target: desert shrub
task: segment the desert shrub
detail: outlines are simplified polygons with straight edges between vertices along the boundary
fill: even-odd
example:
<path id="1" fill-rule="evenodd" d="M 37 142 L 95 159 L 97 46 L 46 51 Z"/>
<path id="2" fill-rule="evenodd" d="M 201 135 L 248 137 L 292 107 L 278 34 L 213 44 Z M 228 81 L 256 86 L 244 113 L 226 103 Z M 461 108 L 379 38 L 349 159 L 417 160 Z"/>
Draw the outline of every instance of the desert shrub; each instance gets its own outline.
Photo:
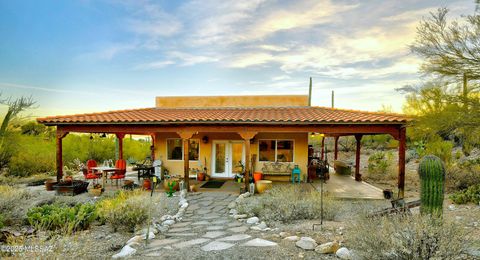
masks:
<path id="1" fill-rule="evenodd" d="M 368 172 L 372 174 L 384 174 L 386 173 L 388 168 L 391 164 L 392 155 L 390 153 L 380 152 L 376 152 L 370 156 L 368 160 Z"/>
<path id="2" fill-rule="evenodd" d="M 120 228 L 125 228 L 127 231 L 134 232 L 136 227 L 145 223 L 149 217 L 149 207 L 141 193 L 137 191 L 120 191 L 116 196 L 102 200 L 97 204 L 99 217 L 111 226 L 115 232 Z"/>
<path id="3" fill-rule="evenodd" d="M 266 221 L 280 221 L 286 223 L 296 220 L 309 219 L 316 219 L 320 218 L 321 210 L 320 204 L 321 197 L 320 192 L 305 189 L 298 185 L 279 185 L 273 187 L 270 191 L 260 196 L 249 197 L 238 203 L 237 210 L 243 214 L 254 215 L 259 217 Z M 330 197 L 324 195 L 324 219 L 333 220 L 336 215 L 338 207 L 338 203 Z"/>
<path id="4" fill-rule="evenodd" d="M 455 165 L 448 167 L 446 179 L 446 186 L 449 191 L 455 191 L 467 189 L 469 187 L 475 185 L 480 185 L 480 162 L 477 162 L 478 158 L 477 160 L 468 160 L 462 163 L 459 163 Z"/>
<path id="5" fill-rule="evenodd" d="M 3 216 L 3 223 L 6 225 L 10 224 L 13 221 L 22 217 L 18 215 L 15 209 L 18 205 L 19 201 L 30 199 L 31 195 L 27 190 L 21 189 L 12 186 L 0 185 L 0 211 Z"/>
<path id="6" fill-rule="evenodd" d="M 362 217 L 353 222 L 346 235 L 350 245 L 361 258 L 368 259 L 456 259 L 466 252 L 469 245 L 469 239 L 463 229 L 454 223 L 449 221 L 418 215 L 398 215 L 373 218 Z"/>
<path id="7" fill-rule="evenodd" d="M 83 204 L 78 204 L 72 207 L 65 206 L 57 204 L 48 204 L 30 209 L 27 213 L 27 220 L 29 224 L 38 229 L 45 230 L 59 231 L 65 234 L 70 234 L 75 231 L 87 229 L 96 218 L 96 208 L 94 204 L 88 203 Z"/>
<path id="8" fill-rule="evenodd" d="M 473 203 L 478 204 L 480 201 L 480 183 L 479 185 L 475 185 L 471 186 L 464 190 L 458 191 L 451 195 L 450 194 L 450 198 L 454 203 L 459 204 L 464 204 L 472 202 Z"/>
<path id="9" fill-rule="evenodd" d="M 1 212 L 0 215 L 0 229 L 4 227 L 5 225 L 5 218 L 3 214 Z"/>
<path id="10" fill-rule="evenodd" d="M 440 139 L 435 138 L 435 139 L 425 144 L 425 153 L 422 155 L 431 154 L 432 154 L 438 157 L 447 165 L 449 165 L 451 161 L 452 157 L 452 155 L 453 143 L 449 141 L 444 141 Z"/>
<path id="11" fill-rule="evenodd" d="M 19 140 L 17 146 L 18 151 L 12 157 L 8 165 L 8 174 L 13 176 L 26 177 L 34 174 L 52 172 L 55 170 L 55 147 L 53 142 L 37 136 L 22 135 L 17 139 Z"/>

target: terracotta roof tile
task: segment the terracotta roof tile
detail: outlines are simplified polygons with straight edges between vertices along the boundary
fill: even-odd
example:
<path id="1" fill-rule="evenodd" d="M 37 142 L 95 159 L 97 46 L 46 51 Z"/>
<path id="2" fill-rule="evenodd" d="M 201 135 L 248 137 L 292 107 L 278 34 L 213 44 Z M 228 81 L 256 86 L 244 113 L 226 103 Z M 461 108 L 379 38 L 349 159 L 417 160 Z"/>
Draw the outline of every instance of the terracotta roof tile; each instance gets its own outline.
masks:
<path id="1" fill-rule="evenodd" d="M 400 124 L 408 121 L 407 117 L 399 114 L 392 114 L 327 108 L 325 107 L 266 107 L 244 108 L 234 107 L 236 108 L 152 108 L 112 111 L 106 112 L 59 116 L 46 117 L 37 119 L 38 122 L 49 125 L 68 124 L 122 123 L 128 124 L 145 123 L 159 124 L 172 123 L 220 123 L 224 122 L 233 123 L 315 123 L 396 123 Z"/>

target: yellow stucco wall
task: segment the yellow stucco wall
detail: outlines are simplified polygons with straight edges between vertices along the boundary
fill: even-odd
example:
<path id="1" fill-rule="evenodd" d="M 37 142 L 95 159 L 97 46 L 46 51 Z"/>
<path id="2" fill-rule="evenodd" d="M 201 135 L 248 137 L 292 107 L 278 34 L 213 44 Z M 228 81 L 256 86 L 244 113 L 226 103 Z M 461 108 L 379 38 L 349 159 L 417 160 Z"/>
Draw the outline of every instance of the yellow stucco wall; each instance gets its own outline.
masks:
<path id="1" fill-rule="evenodd" d="M 308 134 L 304 133 L 260 133 L 255 136 L 253 145 L 251 143 L 251 154 L 257 154 L 256 171 L 260 171 L 263 166 L 263 163 L 258 162 L 258 139 L 273 139 L 294 140 L 294 163 L 299 165 L 303 178 L 306 178 L 308 158 Z M 200 140 L 200 153 L 199 158 L 203 165 L 206 157 L 207 162 L 208 174 L 211 174 L 212 144 L 214 140 L 242 140 L 238 134 L 234 133 L 199 133 L 191 138 Z M 161 159 L 164 165 L 170 172 L 170 173 L 182 176 L 183 174 L 183 160 L 174 161 L 170 160 L 167 160 L 167 153 L 166 140 L 169 138 L 179 138 L 178 134 L 172 133 L 156 133 L 155 154 L 156 158 Z M 190 161 L 190 168 L 195 168 L 199 167 L 199 161 Z M 206 144 L 201 141 L 203 136 L 207 136 L 209 140 Z"/>
<path id="2" fill-rule="evenodd" d="M 308 106 L 308 95 L 256 95 L 254 96 L 188 96 L 180 97 L 176 96 L 164 97 L 156 97 L 156 107 L 172 108 L 193 107 L 256 107 L 263 106 L 274 107 L 297 106 Z"/>

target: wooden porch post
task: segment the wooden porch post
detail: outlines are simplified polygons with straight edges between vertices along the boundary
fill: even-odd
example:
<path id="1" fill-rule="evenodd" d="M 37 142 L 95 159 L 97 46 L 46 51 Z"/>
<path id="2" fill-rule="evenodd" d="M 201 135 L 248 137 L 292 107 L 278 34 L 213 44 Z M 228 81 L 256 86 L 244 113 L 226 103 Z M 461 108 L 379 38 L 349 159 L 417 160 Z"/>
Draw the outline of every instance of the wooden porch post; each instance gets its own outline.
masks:
<path id="1" fill-rule="evenodd" d="M 245 174 L 244 179 L 247 190 L 249 184 L 251 172 L 250 173 L 251 161 L 250 140 L 253 139 L 257 132 L 244 131 L 238 133 L 244 141 L 245 145 Z"/>
<path id="2" fill-rule="evenodd" d="M 399 151 L 398 162 L 398 182 L 399 198 L 404 198 L 405 175 L 405 161 L 406 141 L 406 127 L 401 127 L 399 133 L 399 146 L 398 153 Z"/>
<path id="3" fill-rule="evenodd" d="M 194 132 L 190 131 L 185 131 L 183 132 L 178 132 L 178 135 L 182 138 L 183 142 L 183 150 L 184 170 L 184 178 L 185 188 L 189 191 L 190 191 L 189 178 L 189 148 L 190 138 L 193 136 Z"/>
<path id="4" fill-rule="evenodd" d="M 325 136 L 322 137 L 321 146 L 321 159 L 323 162 L 324 158 L 324 152 L 325 140 Z"/>
<path id="5" fill-rule="evenodd" d="M 335 136 L 334 139 L 335 137 L 334 152 L 334 160 L 337 160 L 338 158 L 338 144 L 339 136 Z"/>
<path id="6" fill-rule="evenodd" d="M 361 143 L 362 135 L 360 134 L 356 135 L 355 134 L 356 144 L 356 156 L 355 173 L 355 180 L 357 181 L 361 181 L 360 166 L 360 155 Z"/>
<path id="7" fill-rule="evenodd" d="M 153 162 L 155 159 L 155 145 L 156 141 L 155 134 L 151 134 L 152 141 L 151 150 L 151 156 Z"/>
<path id="8" fill-rule="evenodd" d="M 125 134 L 121 133 L 117 133 L 116 136 L 118 140 L 118 156 L 120 160 L 123 159 L 123 141 Z"/>
<path id="9" fill-rule="evenodd" d="M 69 133 L 57 128 L 56 139 L 56 158 L 57 182 L 58 182 L 62 179 L 63 175 L 63 158 L 62 143 L 62 139 Z"/>

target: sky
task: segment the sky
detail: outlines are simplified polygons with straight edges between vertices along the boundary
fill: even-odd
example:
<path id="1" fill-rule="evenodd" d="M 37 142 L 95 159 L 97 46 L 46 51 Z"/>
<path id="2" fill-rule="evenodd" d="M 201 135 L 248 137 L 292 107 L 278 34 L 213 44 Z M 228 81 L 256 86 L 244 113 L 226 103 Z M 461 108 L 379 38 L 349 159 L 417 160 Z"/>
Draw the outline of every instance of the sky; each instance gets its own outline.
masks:
<path id="1" fill-rule="evenodd" d="M 111 0 L 55 1 L 16 1 L 0 0 L 0 90 L 3 97 L 32 96 L 36 101 L 36 108 L 30 112 L 32 116 L 41 116 L 153 107 L 155 96 L 308 94 L 309 77 L 313 78 L 312 105 L 330 106 L 331 90 L 335 91 L 335 107 L 360 110 L 378 111 L 384 105 L 392 107 L 394 111 L 401 112 L 404 96 L 394 90 L 408 84 L 417 84 L 423 80 L 418 70 L 421 60 L 410 52 L 408 45 L 414 41 L 418 22 L 441 6 L 451 9 L 450 17 L 455 18 L 463 14 L 472 14 L 475 8 L 474 1 L 441 1 L 421 0 L 387 1 L 307 0 L 287 1 L 271 0 L 229 1 L 225 0 L 157 1 L 139 0 L 115 1 Z"/>

